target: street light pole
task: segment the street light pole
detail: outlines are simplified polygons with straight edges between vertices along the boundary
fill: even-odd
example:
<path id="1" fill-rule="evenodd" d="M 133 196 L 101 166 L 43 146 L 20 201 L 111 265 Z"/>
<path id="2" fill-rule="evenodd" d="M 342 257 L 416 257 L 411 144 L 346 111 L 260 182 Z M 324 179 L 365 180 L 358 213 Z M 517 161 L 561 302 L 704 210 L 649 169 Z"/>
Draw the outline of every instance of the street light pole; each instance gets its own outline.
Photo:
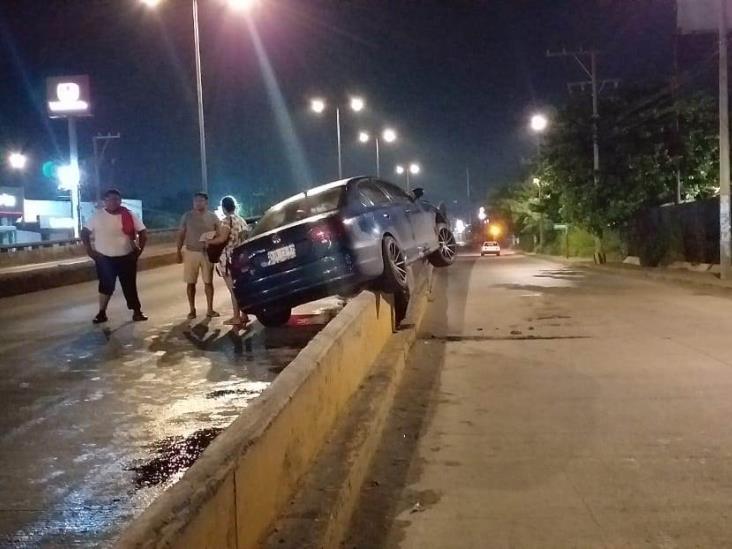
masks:
<path id="1" fill-rule="evenodd" d="M 69 165 L 73 174 L 79 174 L 78 151 L 78 143 L 76 127 L 76 118 L 73 116 L 68 116 L 68 130 L 70 153 L 70 160 Z M 78 181 L 70 189 L 70 194 L 74 234 L 74 238 L 79 238 L 80 232 L 80 206 L 79 202 L 80 186 L 80 182 Z"/>
<path id="2" fill-rule="evenodd" d="M 726 0 L 720 0 L 719 33 L 719 86 L 720 150 L 720 255 L 720 275 L 722 279 L 729 279 L 732 274 L 731 255 L 731 248 L 732 240 L 730 218 L 730 157 L 728 79 L 728 33 Z"/>
<path id="3" fill-rule="evenodd" d="M 375 138 L 376 155 L 376 159 L 377 177 L 380 177 L 380 144 L 378 134 Z"/>
<path id="4" fill-rule="evenodd" d="M 198 4 L 198 0 L 192 0 L 193 23 L 194 29 L 195 58 L 197 89 L 198 113 L 200 152 L 202 187 L 203 192 L 208 192 L 208 184 L 207 165 L 206 148 L 205 125 L 203 98 L 201 57 L 200 50 L 200 38 L 199 25 Z"/>
<path id="5" fill-rule="evenodd" d="M 343 179 L 342 160 L 342 143 L 341 132 L 340 111 L 340 107 L 336 107 L 337 134 L 338 156 L 338 169 L 339 179 Z"/>

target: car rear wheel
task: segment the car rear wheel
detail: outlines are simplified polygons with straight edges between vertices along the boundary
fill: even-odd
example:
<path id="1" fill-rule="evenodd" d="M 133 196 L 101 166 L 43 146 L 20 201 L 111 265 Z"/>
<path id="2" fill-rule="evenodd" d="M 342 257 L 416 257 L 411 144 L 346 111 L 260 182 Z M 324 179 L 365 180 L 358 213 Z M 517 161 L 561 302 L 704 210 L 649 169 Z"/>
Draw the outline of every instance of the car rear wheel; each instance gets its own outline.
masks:
<path id="1" fill-rule="evenodd" d="M 402 292 L 408 289 L 406 257 L 400 247 L 397 241 L 391 236 L 386 236 L 382 242 L 382 252 L 384 264 L 384 270 L 381 278 L 380 285 L 383 290 L 390 293 L 395 293 Z"/>
<path id="2" fill-rule="evenodd" d="M 428 259 L 433 266 L 438 267 L 446 267 L 453 264 L 456 256 L 457 250 L 456 242 L 454 236 L 450 230 L 446 225 L 442 224 L 438 226 L 438 249 L 428 256 Z"/>
<path id="3" fill-rule="evenodd" d="M 284 325 L 290 320 L 291 314 L 291 308 L 273 308 L 271 309 L 262 309 L 256 312 L 255 315 L 259 322 L 266 327 L 278 327 Z"/>

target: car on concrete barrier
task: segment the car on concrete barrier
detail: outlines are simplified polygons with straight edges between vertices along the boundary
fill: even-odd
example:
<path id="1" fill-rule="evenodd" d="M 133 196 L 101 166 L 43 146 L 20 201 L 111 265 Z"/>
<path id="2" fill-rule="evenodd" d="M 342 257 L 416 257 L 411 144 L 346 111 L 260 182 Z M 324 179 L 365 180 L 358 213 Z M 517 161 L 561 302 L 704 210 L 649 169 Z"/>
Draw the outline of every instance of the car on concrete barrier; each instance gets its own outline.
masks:
<path id="1" fill-rule="evenodd" d="M 481 249 L 481 257 L 487 255 L 492 255 L 501 256 L 501 248 L 499 243 L 495 241 L 487 241 L 482 244 Z"/>
<path id="2" fill-rule="evenodd" d="M 243 312 L 255 315 L 264 326 L 283 325 L 289 320 L 292 308 L 310 301 L 331 295 L 347 293 L 368 283 L 375 283 L 379 289 L 396 294 L 408 293 L 407 267 L 415 261 L 426 259 L 438 268 L 453 264 L 456 253 L 456 244 L 444 211 L 423 200 L 423 189 L 416 189 L 410 195 L 394 184 L 372 177 L 357 177 L 325 184 L 295 195 L 273 206 L 259 219 L 248 241 L 235 250 L 232 259 L 232 272 L 235 294 Z"/>

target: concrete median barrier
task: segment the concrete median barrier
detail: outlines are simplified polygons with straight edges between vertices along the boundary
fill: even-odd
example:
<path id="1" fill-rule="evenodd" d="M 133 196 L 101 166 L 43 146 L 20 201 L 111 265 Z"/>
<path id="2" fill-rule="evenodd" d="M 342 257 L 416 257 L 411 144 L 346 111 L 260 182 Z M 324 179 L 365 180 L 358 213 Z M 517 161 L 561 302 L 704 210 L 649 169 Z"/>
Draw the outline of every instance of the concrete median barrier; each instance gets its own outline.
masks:
<path id="1" fill-rule="evenodd" d="M 96 271 L 93 262 L 86 257 L 81 257 L 74 260 L 70 260 L 60 263 L 52 263 L 5 269 L 0 273 L 0 298 L 23 294 L 85 282 L 96 280 Z M 175 247 L 149 246 L 139 260 L 138 270 L 146 270 L 173 264 L 176 260 L 176 252 Z"/>
<path id="2" fill-rule="evenodd" d="M 233 424 L 220 435 L 182 478 L 147 509 L 117 541 L 117 548 L 204 547 L 249 549 L 259 545 L 275 520 L 286 506 L 323 447 L 333 428 L 393 335 L 394 307 L 391 298 L 366 290 L 352 300 L 311 342 L 279 376 L 258 400 L 254 401 Z"/>

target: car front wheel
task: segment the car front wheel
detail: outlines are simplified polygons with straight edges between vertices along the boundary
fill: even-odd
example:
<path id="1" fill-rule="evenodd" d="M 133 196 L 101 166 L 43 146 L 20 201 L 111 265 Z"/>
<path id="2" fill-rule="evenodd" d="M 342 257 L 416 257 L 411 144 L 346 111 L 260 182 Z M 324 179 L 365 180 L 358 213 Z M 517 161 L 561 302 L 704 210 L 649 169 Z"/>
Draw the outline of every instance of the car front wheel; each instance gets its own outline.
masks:
<path id="1" fill-rule="evenodd" d="M 380 283 L 381 288 L 388 293 L 400 293 L 408 289 L 406 256 L 405 256 L 398 243 L 393 237 L 387 235 L 382 242 L 382 252 L 384 264 L 384 268 Z"/>
<path id="2" fill-rule="evenodd" d="M 446 267 L 452 265 L 455 259 L 457 251 L 456 242 L 454 236 L 450 230 L 446 225 L 442 224 L 438 226 L 438 249 L 428 256 L 428 259 L 433 266 L 438 267 Z"/>
<path id="3" fill-rule="evenodd" d="M 267 309 L 262 309 L 256 312 L 255 315 L 259 322 L 266 327 L 277 327 L 282 326 L 290 320 L 291 314 L 291 308 L 269 308 Z"/>

